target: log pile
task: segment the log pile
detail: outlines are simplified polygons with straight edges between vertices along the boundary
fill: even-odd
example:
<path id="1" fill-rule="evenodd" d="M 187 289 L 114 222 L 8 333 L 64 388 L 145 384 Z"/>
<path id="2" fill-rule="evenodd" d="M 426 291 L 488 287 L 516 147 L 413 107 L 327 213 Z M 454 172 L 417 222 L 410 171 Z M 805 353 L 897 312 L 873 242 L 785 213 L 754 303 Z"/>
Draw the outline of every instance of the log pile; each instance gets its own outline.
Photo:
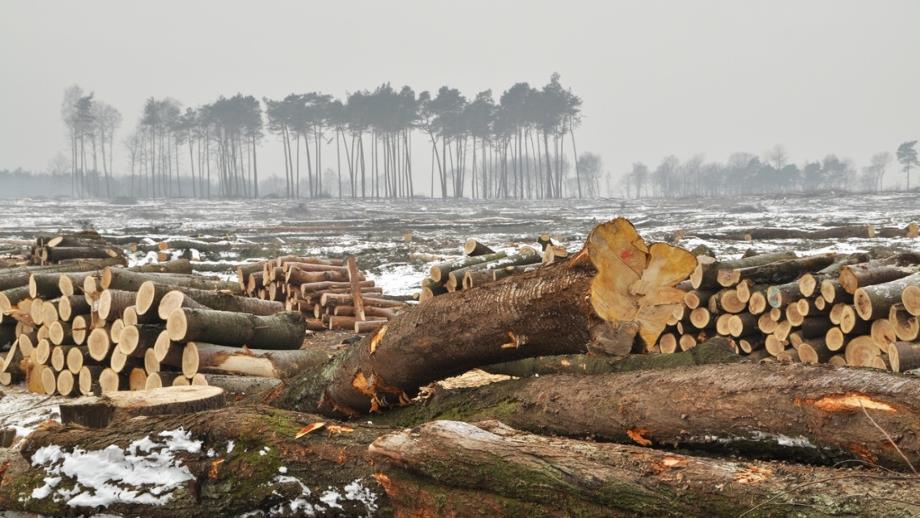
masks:
<path id="1" fill-rule="evenodd" d="M 237 268 L 239 287 L 246 295 L 266 301 L 280 303 L 288 311 L 298 312 L 303 315 L 308 329 L 313 331 L 334 330 L 352 330 L 356 333 L 362 334 L 375 331 L 400 312 L 408 308 L 405 302 L 387 297 L 379 287 L 360 270 L 354 257 L 339 259 L 315 257 L 284 256 L 273 259 L 248 264 Z"/>
<path id="2" fill-rule="evenodd" d="M 191 263 L 184 259 L 130 268 L 108 266 L 112 258 L 69 259 L 66 263 L 42 266 L 30 266 L 0 271 L 0 343 L 6 351 L 0 366 L 0 384 L 24 381 L 31 392 L 69 396 L 86 395 L 178 385 L 207 385 L 211 373 L 280 378 L 298 373 L 300 367 L 326 358 L 318 351 L 299 351 L 305 336 L 305 323 L 301 313 L 285 311 L 284 303 L 243 296 L 238 284 L 192 274 Z M 53 249 L 58 243 L 54 238 L 44 245 Z M 238 386 L 232 379 L 222 384 Z M 58 242 L 70 243 L 69 236 Z"/>
<path id="3" fill-rule="evenodd" d="M 681 305 L 670 318 L 668 326 L 649 352 L 672 353 L 678 350 L 688 350 L 712 336 L 728 337 L 738 353 L 756 358 L 774 358 L 786 362 L 827 363 L 840 366 L 869 367 L 902 372 L 920 367 L 920 256 L 913 253 L 901 253 L 875 260 L 862 253 L 848 255 L 826 254 L 798 257 L 792 252 L 774 252 L 721 262 L 707 256 L 699 257 L 697 266 L 684 287 L 688 289 Z"/>
<path id="4" fill-rule="evenodd" d="M 112 259 L 122 261 L 124 256 L 122 251 L 109 243 L 94 230 L 85 230 L 78 232 L 47 237 L 41 236 L 36 239 L 35 245 L 31 247 L 31 251 L 28 262 L 33 265 L 45 265 L 65 263 L 87 259 Z"/>
<path id="5" fill-rule="evenodd" d="M 472 238 L 467 240 L 463 247 L 464 257 L 435 264 L 430 269 L 429 275 L 422 280 L 419 301 L 423 302 L 439 295 L 485 285 L 518 273 L 529 271 L 537 267 L 542 263 L 548 263 L 567 256 L 565 249 L 557 245 L 553 245 L 548 236 L 542 236 L 536 241 L 543 246 L 544 251 L 542 255 L 530 246 L 521 246 L 517 251 L 510 253 L 503 251 L 496 252 L 486 245 Z"/>

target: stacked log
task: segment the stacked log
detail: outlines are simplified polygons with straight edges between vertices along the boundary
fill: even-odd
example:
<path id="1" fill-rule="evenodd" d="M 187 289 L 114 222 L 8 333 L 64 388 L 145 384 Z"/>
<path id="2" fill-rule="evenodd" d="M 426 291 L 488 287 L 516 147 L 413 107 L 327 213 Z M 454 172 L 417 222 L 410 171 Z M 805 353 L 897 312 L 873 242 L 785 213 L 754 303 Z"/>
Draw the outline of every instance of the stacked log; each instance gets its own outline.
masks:
<path id="1" fill-rule="evenodd" d="M 208 384 L 203 372 L 277 378 L 296 374 L 301 366 L 326 361 L 322 352 L 301 350 L 307 328 L 301 313 L 285 311 L 284 304 L 236 294 L 242 291 L 238 285 L 192 274 L 187 259 L 130 268 L 105 266 L 95 258 L 63 265 L 29 267 L 0 272 L 0 316 L 0 346 L 7 351 L 0 363 L 0 383 L 8 384 L 23 380 L 31 391 L 66 396 L 95 395 L 122 390 L 139 390 L 164 386 Z"/>
<path id="2" fill-rule="evenodd" d="M 64 263 L 86 259 L 111 259 L 124 262 L 123 252 L 118 248 L 111 245 L 94 230 L 84 230 L 79 232 L 47 237 L 41 236 L 36 239 L 35 245 L 31 248 L 30 263 L 34 265 L 44 265 Z"/>
<path id="3" fill-rule="evenodd" d="M 534 269 L 541 263 L 551 262 L 555 259 L 567 256 L 565 249 L 551 243 L 548 237 L 544 237 L 546 241 L 538 241 L 544 248 L 543 254 L 528 246 L 522 246 L 515 253 L 498 252 L 474 239 L 467 240 L 463 247 L 464 254 L 462 258 L 437 263 L 430 268 L 429 275 L 422 280 L 419 301 L 423 302 L 435 296 L 450 292 L 460 291 L 484 285 L 514 274 Z"/>
<path id="4" fill-rule="evenodd" d="M 404 301 L 386 297 L 381 289 L 360 270 L 354 257 L 339 259 L 315 257 L 283 256 L 270 260 L 252 263 L 237 268 L 239 288 L 250 297 L 282 305 L 288 311 L 298 312 L 302 315 L 308 329 L 313 331 L 336 330 L 349 330 L 361 334 L 373 332 L 407 307 Z"/>
<path id="5" fill-rule="evenodd" d="M 861 253 L 848 255 L 826 254 L 799 257 L 790 252 L 774 252 L 735 260 L 718 261 L 703 255 L 687 283 L 682 306 L 671 316 L 668 326 L 650 352 L 670 353 L 688 349 L 713 336 L 726 336 L 738 354 L 808 363 L 825 363 L 902 371 L 920 368 L 920 321 L 920 258 L 909 252 L 873 260 Z"/>

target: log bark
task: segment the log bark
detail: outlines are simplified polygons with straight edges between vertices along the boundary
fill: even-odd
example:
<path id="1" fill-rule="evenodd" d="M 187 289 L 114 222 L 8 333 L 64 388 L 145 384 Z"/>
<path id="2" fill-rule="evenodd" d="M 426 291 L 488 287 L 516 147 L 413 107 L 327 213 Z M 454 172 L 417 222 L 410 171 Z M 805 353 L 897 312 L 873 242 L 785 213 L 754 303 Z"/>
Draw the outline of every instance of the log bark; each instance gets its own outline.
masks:
<path id="1" fill-rule="evenodd" d="M 119 259 L 123 255 L 119 251 L 113 248 L 104 246 L 94 247 L 81 246 L 69 247 L 60 247 L 46 248 L 42 249 L 42 260 L 52 263 L 57 263 L 61 261 L 76 259 Z"/>
<path id="2" fill-rule="evenodd" d="M 848 266 L 841 269 L 838 281 L 846 293 L 854 295 L 858 288 L 874 285 L 886 283 L 908 276 L 918 271 L 916 267 L 907 267 L 894 265 L 882 264 L 878 262 L 870 262 Z"/>
<path id="3" fill-rule="evenodd" d="M 472 238 L 465 240 L 463 250 L 464 254 L 468 256 L 478 256 L 490 254 L 494 254 L 496 252 L 484 244 Z"/>
<path id="4" fill-rule="evenodd" d="M 737 278 L 736 285 L 740 280 L 747 279 L 762 284 L 775 284 L 786 283 L 798 278 L 805 272 L 817 271 L 834 263 L 837 258 L 836 254 L 822 254 L 813 256 L 777 261 L 761 265 L 743 267 L 734 269 L 732 279 Z"/>
<path id="5" fill-rule="evenodd" d="M 480 369 L 488 373 L 519 377 L 542 376 L 552 374 L 596 374 L 616 372 L 627 372 L 643 370 L 666 369 L 720 363 L 733 363 L 743 361 L 742 357 L 733 352 L 729 344 L 729 340 L 723 337 L 717 337 L 704 342 L 689 350 L 667 355 L 643 354 L 635 354 L 620 358 L 603 356 L 581 354 L 546 356 L 530 358 L 484 366 Z"/>
<path id="6" fill-rule="evenodd" d="M 691 284 L 694 289 L 716 289 L 721 287 L 717 278 L 720 270 L 733 270 L 739 268 L 761 265 L 776 261 L 791 259 L 796 257 L 794 252 L 788 251 L 786 252 L 778 252 L 755 255 L 736 260 L 718 262 L 714 258 L 706 256 L 700 256 L 698 259 L 698 264 L 692 273 L 690 277 Z"/>
<path id="7" fill-rule="evenodd" d="M 862 320 L 872 320 L 888 317 L 891 307 L 902 300 L 902 293 L 907 287 L 912 286 L 920 287 L 920 272 L 884 283 L 864 286 L 854 290 L 854 304 L 856 312 Z"/>
<path id="8" fill-rule="evenodd" d="M 204 290 L 193 288 L 180 287 L 150 282 L 145 282 L 138 291 L 138 302 L 137 306 L 138 314 L 146 314 L 151 307 L 156 307 L 164 296 L 171 291 L 181 292 L 185 296 L 190 298 L 201 305 L 211 309 L 247 313 L 255 315 L 270 315 L 284 311 L 284 304 L 280 302 L 264 300 L 256 298 L 235 295 L 224 291 Z"/>
<path id="9" fill-rule="evenodd" d="M 499 252 L 491 254 L 487 254 L 474 257 L 469 257 L 449 262 L 445 262 L 439 263 L 431 267 L 430 272 L 430 276 L 435 282 L 443 284 L 447 282 L 449 273 L 455 270 L 468 267 L 473 265 L 485 263 L 506 257 L 506 252 Z"/>
<path id="10" fill-rule="evenodd" d="M 513 380 L 459 392 L 437 394 L 426 402 L 378 416 L 374 422 L 425 422 L 449 415 L 456 419 L 471 420 L 496 418 L 513 427 L 537 433 L 578 437 L 589 436 L 608 441 L 631 443 L 639 437 L 644 445 L 709 449 L 770 457 L 830 463 L 854 458 L 901 471 L 910 468 L 863 411 L 868 412 L 877 425 L 885 429 L 914 466 L 920 465 L 920 436 L 914 432 L 920 427 L 920 380 L 882 372 L 858 369 L 835 369 L 819 366 L 738 363 L 616 374 L 600 374 L 592 376 L 554 375 Z"/>
<path id="11" fill-rule="evenodd" d="M 331 350 L 319 347 L 294 350 L 264 350 L 234 347 L 198 342 L 193 342 L 197 348 L 198 360 L 198 371 L 205 373 L 224 374 L 236 374 L 244 376 L 266 377 L 283 379 L 300 374 L 304 371 L 325 364 L 333 355 Z"/>
<path id="12" fill-rule="evenodd" d="M 295 312 L 284 312 L 269 316 L 259 316 L 247 314 L 205 309 L 180 308 L 172 312 L 167 319 L 167 330 L 172 341 L 202 341 L 237 346 L 248 345 L 253 347 L 271 349 L 299 349 L 304 339 L 306 330 L 302 314 Z"/>
<path id="13" fill-rule="evenodd" d="M 320 380 L 312 375 L 294 384 L 284 400 L 288 403 L 351 416 L 386 406 L 404 404 L 424 385 L 482 365 L 534 356 L 579 353 L 587 349 L 623 356 L 632 350 L 639 338 L 645 347 L 655 346 L 668 318 L 683 299 L 684 292 L 673 287 L 688 275 L 696 262 L 691 253 L 660 242 L 647 246 L 628 221 L 620 218 L 594 228 L 583 251 L 566 260 L 488 285 L 436 297 L 408 312 L 402 313 L 333 362 Z"/>
<path id="14" fill-rule="evenodd" d="M 136 272 L 121 268 L 108 267 L 103 272 L 101 285 L 103 289 L 118 289 L 126 291 L 137 291 L 144 282 L 150 281 L 177 286 L 208 290 L 225 290 L 235 294 L 243 293 L 238 284 L 216 280 L 200 276 L 150 272 Z"/>
<path id="15" fill-rule="evenodd" d="M 137 295 L 136 292 L 126 291 L 111 289 L 105 289 L 101 294 L 96 306 L 96 311 L 99 318 L 105 321 L 112 322 L 122 317 L 126 309 L 135 304 Z"/>
<path id="16" fill-rule="evenodd" d="M 67 500 L 51 494 L 44 498 L 31 497 L 33 490 L 43 486 L 48 473 L 43 465 L 32 465 L 34 454 L 43 446 L 55 445 L 70 453 L 75 449 L 100 452 L 113 445 L 123 450 L 133 442 L 147 438 L 162 444 L 161 432 L 187 431 L 193 441 L 202 441 L 199 452 L 175 452 L 177 464 L 189 470 L 191 480 L 172 489 L 163 505 L 131 504 L 115 501 L 104 512 L 115 515 L 163 518 L 179 516 L 197 518 L 220 516 L 238 516 L 255 511 L 296 516 L 308 514 L 307 509 L 318 515 L 365 516 L 391 516 L 394 512 L 382 488 L 373 477 L 375 470 L 368 457 L 367 448 L 372 441 L 391 429 L 359 424 L 345 425 L 319 416 L 289 412 L 264 406 L 244 405 L 182 415 L 153 416 L 128 421 L 116 420 L 109 428 L 97 429 L 49 424 L 34 432 L 23 445 L 22 454 L 13 455 L 0 486 L 0 509 L 39 513 L 45 516 L 77 516 L 97 513 L 99 509 L 67 506 Z M 294 438 L 303 427 L 319 422 L 326 423 L 323 427 L 303 437 Z M 143 488 L 112 482 L 127 490 L 142 492 Z M 337 508 L 322 502 L 339 495 Z M 74 480 L 67 477 L 60 487 L 70 487 Z"/>
<path id="17" fill-rule="evenodd" d="M 455 421 L 436 421 L 383 436 L 372 443 L 368 451 L 384 472 L 378 476 L 397 508 L 404 516 L 531 516 L 742 516 L 753 511 L 753 516 L 792 516 L 807 508 L 809 514 L 824 516 L 837 515 L 842 507 L 857 515 L 911 514 L 918 506 L 912 492 L 920 488 L 920 479 L 912 476 L 887 474 L 879 470 L 817 468 L 770 462 L 723 460 L 656 451 L 646 448 L 545 437 L 521 432 L 494 420 L 472 424 Z"/>

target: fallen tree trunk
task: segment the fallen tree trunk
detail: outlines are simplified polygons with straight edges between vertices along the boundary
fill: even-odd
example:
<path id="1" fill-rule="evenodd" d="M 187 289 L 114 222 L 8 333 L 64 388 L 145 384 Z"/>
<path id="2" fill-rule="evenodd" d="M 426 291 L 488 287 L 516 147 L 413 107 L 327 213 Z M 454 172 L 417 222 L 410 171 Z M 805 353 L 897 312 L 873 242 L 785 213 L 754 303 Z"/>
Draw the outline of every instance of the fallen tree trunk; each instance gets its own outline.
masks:
<path id="1" fill-rule="evenodd" d="M 740 356 L 731 349 L 728 338 L 716 337 L 689 350 L 671 354 L 639 354 L 622 357 L 614 357 L 579 354 L 536 357 L 479 367 L 485 372 L 519 377 L 540 376 L 551 374 L 596 374 L 616 372 L 626 372 L 656 369 L 666 369 L 708 364 L 744 362 L 744 357 Z"/>
<path id="2" fill-rule="evenodd" d="M 284 311 L 284 304 L 280 302 L 269 301 L 256 298 L 239 296 L 223 291 L 205 290 L 157 283 L 149 281 L 142 284 L 137 293 L 137 312 L 141 315 L 147 313 L 152 307 L 156 307 L 164 296 L 171 291 L 176 291 L 202 305 L 211 309 L 247 313 L 257 315 L 268 315 Z"/>
<path id="3" fill-rule="evenodd" d="M 689 252 L 663 243 L 645 244 L 628 221 L 620 218 L 594 228 L 583 250 L 569 259 L 481 287 L 436 297 L 397 317 L 354 346 L 320 374 L 312 373 L 294 382 L 284 399 L 285 404 L 353 416 L 390 405 L 406 404 L 421 386 L 483 365 L 534 356 L 579 353 L 587 349 L 621 356 L 630 353 L 638 339 L 647 347 L 654 346 L 670 315 L 682 300 L 684 292 L 673 287 L 690 273 L 697 261 Z"/>
<path id="4" fill-rule="evenodd" d="M 382 466 L 383 474 L 377 476 L 400 513 L 406 516 L 475 516 L 488 507 L 490 516 L 562 515 L 592 516 L 631 515 L 654 516 L 740 516 L 750 512 L 755 516 L 777 516 L 796 515 L 805 507 L 811 515 L 837 515 L 842 508 L 855 515 L 914 514 L 920 507 L 914 494 L 920 487 L 919 477 L 887 473 L 877 470 L 819 468 L 767 462 L 733 461 L 688 456 L 631 446 L 604 444 L 526 434 L 495 421 L 472 424 L 454 421 L 434 421 L 412 429 L 392 433 L 375 440 L 369 448 L 372 458 Z"/>
<path id="5" fill-rule="evenodd" d="M 644 445 L 693 448 L 827 463 L 857 459 L 899 470 L 910 468 L 865 412 L 892 437 L 912 465 L 920 467 L 920 437 L 915 432 L 920 426 L 920 379 L 861 369 L 835 369 L 816 366 L 738 363 L 663 370 L 589 376 L 559 375 L 534 377 L 493 384 L 470 391 L 437 395 L 428 401 L 379 416 L 374 422 L 426 422 L 446 415 L 469 421 L 496 418 L 511 426 L 536 433 L 595 438 L 623 443 L 637 442 Z"/>
<path id="6" fill-rule="evenodd" d="M 294 413 L 264 406 L 238 406 L 183 415 L 154 416 L 126 421 L 117 420 L 103 430 L 48 423 L 29 436 L 19 454 L 9 456 L 10 464 L 4 468 L 0 496 L 0 508 L 55 516 L 80 516 L 99 512 L 104 504 L 104 512 L 115 515 L 155 517 L 188 517 L 237 516 L 260 510 L 267 515 L 392 515 L 393 511 L 380 485 L 373 479 L 374 469 L 368 458 L 367 445 L 390 429 L 364 425 L 345 426 L 314 415 Z M 60 485 L 50 488 L 44 484 L 54 466 L 37 453 L 46 446 L 69 454 L 77 449 L 113 460 L 113 451 L 128 456 L 131 443 L 163 445 L 169 437 L 183 438 L 174 452 L 164 453 L 175 460 L 159 469 L 186 470 L 185 478 L 165 487 L 154 497 L 150 490 L 152 480 L 134 484 L 122 479 L 106 480 L 104 489 L 114 496 L 103 504 L 92 497 L 97 489 L 89 480 L 84 488 L 64 498 L 56 489 L 74 488 L 76 475 L 64 475 Z M 133 452 L 149 463 L 157 453 L 147 456 L 148 450 L 136 447 Z M 308 435 L 297 437 L 301 429 L 319 423 L 324 424 Z M 140 470 L 139 463 L 128 463 L 124 470 Z M 44 487 L 48 489 L 43 498 L 32 492 Z M 68 506 L 68 501 L 82 493 L 83 497 Z"/>

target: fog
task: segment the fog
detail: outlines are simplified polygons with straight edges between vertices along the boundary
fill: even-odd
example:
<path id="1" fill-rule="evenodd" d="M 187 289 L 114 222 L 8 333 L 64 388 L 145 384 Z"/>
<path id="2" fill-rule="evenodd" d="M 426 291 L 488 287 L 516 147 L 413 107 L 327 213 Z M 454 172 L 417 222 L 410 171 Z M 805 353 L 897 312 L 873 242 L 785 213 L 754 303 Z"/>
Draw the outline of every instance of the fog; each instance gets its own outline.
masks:
<path id="1" fill-rule="evenodd" d="M 833 153 L 861 168 L 879 151 L 893 152 L 901 142 L 920 138 L 920 70 L 917 66 L 919 4 L 913 1 L 617 2 L 437 2 L 417 0 L 394 2 L 261 2 L 221 1 L 136 3 L 111 1 L 47 2 L 5 0 L 0 7 L 0 169 L 46 170 L 58 152 L 70 157 L 68 136 L 60 115 L 64 89 L 75 84 L 121 111 L 124 120 L 114 139 L 112 172 L 117 176 L 128 174 L 128 156 L 122 141 L 136 127 L 146 98 L 172 98 L 191 108 L 237 94 L 279 99 L 293 92 L 319 91 L 344 99 L 350 91 L 372 90 L 383 83 L 436 92 L 443 84 L 458 89 L 471 101 L 480 90 L 491 89 L 495 98 L 519 81 L 540 89 L 558 71 L 563 85 L 581 98 L 581 123 L 576 129 L 579 153 L 594 153 L 602 158 L 604 172 L 621 177 L 641 161 L 653 168 L 670 154 L 687 161 L 700 154 L 707 161 L 726 162 L 732 153 L 749 152 L 756 156 L 782 143 L 792 163 L 801 164 Z M 429 194 L 430 144 L 420 132 L 412 137 L 415 192 Z M 276 134 L 267 133 L 259 150 L 259 171 L 264 178 L 284 175 L 282 146 Z M 887 185 L 903 182 L 903 175 L 892 164 Z"/>

